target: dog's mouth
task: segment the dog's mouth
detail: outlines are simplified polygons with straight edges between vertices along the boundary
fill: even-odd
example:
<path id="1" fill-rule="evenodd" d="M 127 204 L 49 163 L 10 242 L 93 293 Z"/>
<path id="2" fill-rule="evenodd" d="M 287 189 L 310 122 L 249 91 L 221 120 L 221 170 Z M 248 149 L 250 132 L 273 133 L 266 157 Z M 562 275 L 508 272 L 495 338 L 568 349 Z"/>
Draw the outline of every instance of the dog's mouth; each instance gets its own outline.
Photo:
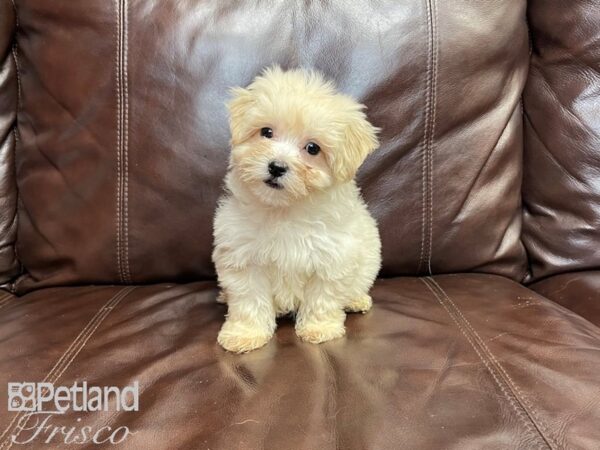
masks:
<path id="1" fill-rule="evenodd" d="M 283 189 L 283 186 L 279 183 L 273 178 L 269 178 L 263 181 L 268 186 L 274 189 Z"/>

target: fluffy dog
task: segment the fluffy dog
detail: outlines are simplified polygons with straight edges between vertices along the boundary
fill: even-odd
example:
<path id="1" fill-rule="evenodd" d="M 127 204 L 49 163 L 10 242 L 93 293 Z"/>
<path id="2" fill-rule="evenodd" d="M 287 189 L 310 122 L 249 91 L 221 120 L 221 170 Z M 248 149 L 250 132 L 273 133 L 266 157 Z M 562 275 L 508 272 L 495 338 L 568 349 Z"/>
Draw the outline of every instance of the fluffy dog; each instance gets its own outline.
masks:
<path id="1" fill-rule="evenodd" d="M 296 334 L 306 342 L 319 343 L 344 336 L 345 311 L 367 312 L 373 303 L 368 293 L 380 268 L 380 240 L 376 223 L 369 213 L 354 180 L 355 174 L 367 155 L 378 147 L 377 129 L 368 122 L 362 106 L 349 97 L 336 92 L 334 86 L 317 73 L 299 70 L 283 71 L 278 67 L 266 70 L 246 88 L 233 88 L 233 99 L 228 103 L 232 147 L 229 168 L 225 181 L 227 191 L 220 200 L 214 223 L 215 246 L 213 256 L 221 289 L 220 300 L 228 303 L 228 315 L 218 335 L 218 342 L 228 351 L 245 352 L 264 346 L 274 334 L 277 316 L 296 313 Z"/>

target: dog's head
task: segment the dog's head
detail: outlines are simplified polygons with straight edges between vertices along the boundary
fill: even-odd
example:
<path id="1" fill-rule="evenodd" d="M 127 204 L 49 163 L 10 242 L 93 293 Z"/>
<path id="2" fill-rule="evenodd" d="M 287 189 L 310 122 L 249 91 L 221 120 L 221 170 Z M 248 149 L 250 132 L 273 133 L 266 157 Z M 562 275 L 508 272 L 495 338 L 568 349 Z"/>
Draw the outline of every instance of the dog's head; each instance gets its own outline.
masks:
<path id="1" fill-rule="evenodd" d="M 272 206 L 286 206 L 315 192 L 325 190 L 337 184 L 351 181 L 367 155 L 378 147 L 377 129 L 369 123 L 363 111 L 365 107 L 349 97 L 336 92 L 332 83 L 326 81 L 318 73 L 299 70 L 284 71 L 277 67 L 266 70 L 246 88 L 236 88 L 232 90 L 233 97 L 228 104 L 230 120 L 232 152 L 230 162 L 230 176 L 236 177 L 239 185 L 263 203 Z"/>

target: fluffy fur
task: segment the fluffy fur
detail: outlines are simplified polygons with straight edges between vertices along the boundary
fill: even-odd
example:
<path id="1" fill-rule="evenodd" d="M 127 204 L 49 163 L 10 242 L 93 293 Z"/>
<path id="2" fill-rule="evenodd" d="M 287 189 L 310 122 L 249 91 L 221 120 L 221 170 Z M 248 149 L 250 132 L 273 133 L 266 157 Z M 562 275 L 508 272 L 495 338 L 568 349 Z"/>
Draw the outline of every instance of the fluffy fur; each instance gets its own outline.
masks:
<path id="1" fill-rule="evenodd" d="M 274 67 L 267 70 L 246 88 L 235 88 L 229 105 L 232 148 L 229 169 L 225 180 L 227 191 L 219 202 L 214 223 L 215 246 L 213 256 L 221 289 L 220 301 L 228 303 L 228 313 L 217 340 L 225 349 L 235 352 L 246 352 L 262 346 L 270 340 L 275 330 L 277 316 L 295 312 L 297 335 L 307 342 L 318 343 L 344 336 L 345 311 L 367 312 L 371 306 L 369 291 L 380 268 L 380 240 L 376 223 L 369 214 L 354 180 L 356 172 L 368 154 L 378 148 L 377 129 L 367 121 L 362 105 L 339 93 L 317 73 L 298 70 L 286 71 Z M 267 167 L 274 161 L 288 168 L 284 175 L 274 178 Z M 321 151 L 314 156 L 307 151 L 309 141 L 317 144 Z M 261 131 L 264 127 L 272 130 L 272 136 L 266 138 Z"/>

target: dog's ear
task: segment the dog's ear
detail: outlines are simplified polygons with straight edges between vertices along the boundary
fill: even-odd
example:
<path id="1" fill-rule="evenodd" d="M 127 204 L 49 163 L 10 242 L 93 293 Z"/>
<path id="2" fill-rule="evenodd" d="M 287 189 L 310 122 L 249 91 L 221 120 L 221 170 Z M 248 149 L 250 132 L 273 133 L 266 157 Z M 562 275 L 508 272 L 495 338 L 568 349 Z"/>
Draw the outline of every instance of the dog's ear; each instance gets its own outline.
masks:
<path id="1" fill-rule="evenodd" d="M 378 148 L 379 144 L 377 136 L 379 129 L 370 124 L 361 108 L 352 112 L 345 129 L 342 147 L 335 156 L 334 166 L 334 171 L 337 177 L 340 181 L 347 182 L 353 179 L 360 166 L 364 161 L 368 155 Z"/>
<path id="2" fill-rule="evenodd" d="M 229 122 L 231 134 L 231 145 L 234 146 L 246 140 L 251 135 L 252 130 L 248 125 L 248 120 L 247 115 L 254 102 L 254 96 L 250 90 L 239 87 L 230 89 L 231 99 L 227 104 L 229 115 Z"/>

